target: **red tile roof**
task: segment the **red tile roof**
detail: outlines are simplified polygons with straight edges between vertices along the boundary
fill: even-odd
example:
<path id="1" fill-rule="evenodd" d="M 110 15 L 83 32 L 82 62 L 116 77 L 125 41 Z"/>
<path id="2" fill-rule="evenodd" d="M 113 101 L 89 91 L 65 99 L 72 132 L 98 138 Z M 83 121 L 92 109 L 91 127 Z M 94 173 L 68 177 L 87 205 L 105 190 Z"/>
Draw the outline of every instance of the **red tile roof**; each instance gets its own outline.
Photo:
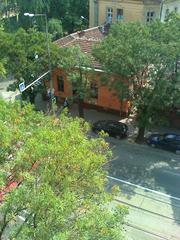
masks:
<path id="1" fill-rule="evenodd" d="M 74 33 L 60 39 L 54 42 L 60 47 L 64 47 L 68 46 L 79 45 L 81 49 L 82 52 L 86 53 L 91 54 L 92 50 L 92 48 L 95 44 L 99 42 L 104 38 L 105 34 L 102 27 L 96 27 L 92 28 Z M 92 62 L 95 68 L 101 68 L 101 67 L 100 63 L 94 60 L 94 58 Z"/>

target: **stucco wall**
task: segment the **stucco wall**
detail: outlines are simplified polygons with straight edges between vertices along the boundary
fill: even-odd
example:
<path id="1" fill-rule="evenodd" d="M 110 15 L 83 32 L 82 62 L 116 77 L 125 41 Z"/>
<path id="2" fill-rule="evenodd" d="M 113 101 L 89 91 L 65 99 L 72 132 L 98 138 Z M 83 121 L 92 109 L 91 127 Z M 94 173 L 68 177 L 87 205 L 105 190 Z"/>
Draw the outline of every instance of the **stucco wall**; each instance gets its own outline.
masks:
<path id="1" fill-rule="evenodd" d="M 155 17 L 159 19 L 160 13 L 160 9 L 161 5 L 159 0 L 157 1 L 150 1 L 132 0 L 128 0 L 124 1 L 120 0 L 112 1 L 114 0 L 108 1 L 110 0 L 98 0 L 100 1 L 96 1 L 96 6 L 98 3 L 98 25 L 104 24 L 106 22 L 107 18 L 106 13 L 107 15 L 107 8 L 110 8 L 109 7 L 113 9 L 113 22 L 117 22 L 117 9 L 123 9 L 123 21 L 126 22 L 133 22 L 138 21 L 142 22 L 146 21 L 146 17 L 147 11 L 154 11 L 155 13 Z M 90 12 L 89 16 L 90 20 L 90 27 L 91 27 L 95 26 L 95 22 L 94 20 L 95 16 L 94 12 L 95 6 L 94 0 L 90 0 Z"/>
<path id="2" fill-rule="evenodd" d="M 166 12 L 168 9 L 170 14 L 172 12 L 176 9 L 174 8 L 177 8 L 177 13 L 180 14 L 180 0 L 172 1 L 168 0 L 170 1 L 165 1 L 162 6 L 162 8 L 161 21 L 164 21 L 166 16 Z"/>
<path id="3" fill-rule="evenodd" d="M 95 80 L 98 86 L 98 98 L 96 99 L 90 100 L 86 100 L 85 102 L 95 106 L 95 107 L 99 107 L 104 109 L 106 110 L 110 110 L 121 111 L 127 113 L 128 111 L 128 106 L 127 102 L 125 102 L 121 104 L 120 102 L 113 92 L 108 89 L 108 87 L 104 86 L 102 86 L 100 79 L 101 78 L 101 74 L 99 73 L 95 73 L 93 77 Z M 60 98 L 64 98 L 68 96 L 72 96 L 72 88 L 70 83 L 69 83 L 65 73 L 60 69 L 55 69 L 57 70 L 53 71 L 53 84 L 55 92 L 55 96 L 59 96 Z M 58 91 L 57 76 L 63 76 L 64 78 L 64 92 L 60 92 Z"/>

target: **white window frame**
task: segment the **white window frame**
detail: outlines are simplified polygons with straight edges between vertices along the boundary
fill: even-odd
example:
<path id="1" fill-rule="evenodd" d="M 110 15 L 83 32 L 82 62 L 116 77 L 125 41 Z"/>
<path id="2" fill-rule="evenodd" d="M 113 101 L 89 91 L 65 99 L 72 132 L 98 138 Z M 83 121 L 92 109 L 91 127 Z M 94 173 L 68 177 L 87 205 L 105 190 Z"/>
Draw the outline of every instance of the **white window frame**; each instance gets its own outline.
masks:
<path id="1" fill-rule="evenodd" d="M 178 7 L 176 5 L 174 8 L 174 12 L 177 13 L 178 13 Z"/>
<path id="2" fill-rule="evenodd" d="M 113 19 L 113 8 L 111 7 L 107 7 L 106 14 L 106 19 L 108 23 L 112 23 Z"/>
<path id="3" fill-rule="evenodd" d="M 165 21 L 167 19 L 170 13 L 170 11 L 168 7 L 165 11 Z"/>
<path id="4" fill-rule="evenodd" d="M 146 12 L 146 22 L 150 22 L 154 20 L 155 18 L 155 12 L 156 11 L 150 10 Z"/>
<path id="5" fill-rule="evenodd" d="M 116 15 L 117 14 L 116 18 L 117 22 L 123 21 L 124 17 L 124 9 L 122 8 L 117 8 L 116 12 L 117 11 Z M 120 15 L 118 15 L 118 11 L 121 11 L 123 13 Z"/>

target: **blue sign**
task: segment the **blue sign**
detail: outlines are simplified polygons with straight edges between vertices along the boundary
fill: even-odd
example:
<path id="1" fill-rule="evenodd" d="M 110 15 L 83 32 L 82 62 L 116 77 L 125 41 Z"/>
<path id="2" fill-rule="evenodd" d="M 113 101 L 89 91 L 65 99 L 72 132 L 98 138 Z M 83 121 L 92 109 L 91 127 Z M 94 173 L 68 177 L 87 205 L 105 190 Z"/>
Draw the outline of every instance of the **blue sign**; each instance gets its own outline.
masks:
<path id="1" fill-rule="evenodd" d="M 19 84 L 19 88 L 20 92 L 23 92 L 25 89 L 25 82 L 23 82 Z"/>

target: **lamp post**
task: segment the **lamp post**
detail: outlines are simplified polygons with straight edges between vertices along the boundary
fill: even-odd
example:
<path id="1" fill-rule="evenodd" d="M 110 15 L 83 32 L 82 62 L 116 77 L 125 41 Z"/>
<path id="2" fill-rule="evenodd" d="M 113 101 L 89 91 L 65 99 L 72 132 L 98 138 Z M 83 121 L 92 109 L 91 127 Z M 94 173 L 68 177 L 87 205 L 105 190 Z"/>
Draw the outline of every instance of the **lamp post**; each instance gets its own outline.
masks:
<path id="1" fill-rule="evenodd" d="M 49 45 L 48 30 L 48 26 L 47 15 L 45 14 L 38 14 L 28 13 L 24 13 L 24 16 L 32 17 L 36 17 L 37 15 L 37 17 L 41 16 L 45 17 L 45 22 L 46 42 L 47 47 L 48 59 L 48 66 L 50 81 L 50 89 L 51 93 L 50 94 L 51 108 L 54 114 L 53 101 L 53 85 L 52 74 L 51 59 L 51 54 Z"/>

